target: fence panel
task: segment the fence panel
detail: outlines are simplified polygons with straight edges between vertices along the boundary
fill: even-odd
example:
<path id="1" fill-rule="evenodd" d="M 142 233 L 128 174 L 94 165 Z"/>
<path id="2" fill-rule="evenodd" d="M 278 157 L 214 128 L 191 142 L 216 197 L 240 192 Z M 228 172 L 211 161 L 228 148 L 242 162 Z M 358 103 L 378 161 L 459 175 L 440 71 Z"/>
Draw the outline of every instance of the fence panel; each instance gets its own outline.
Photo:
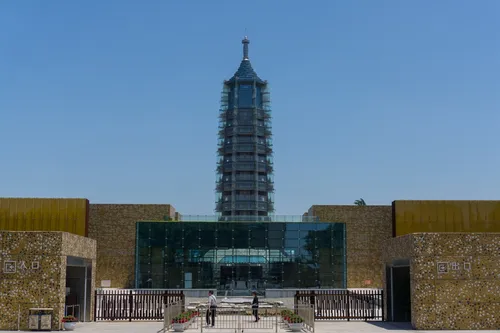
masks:
<path id="1" fill-rule="evenodd" d="M 114 289 L 110 290 L 96 290 L 95 297 L 94 320 L 126 320 L 130 321 L 135 320 L 160 320 L 164 319 L 164 313 L 163 304 L 167 305 L 177 303 L 184 305 L 184 294 L 180 291 L 150 290 L 137 290 Z"/>
<path id="2" fill-rule="evenodd" d="M 365 290 L 331 290 L 297 291 L 295 298 L 295 306 L 307 304 L 314 306 L 314 315 L 316 320 L 374 320 L 383 320 L 384 315 L 383 310 L 384 306 L 383 301 L 383 290 L 377 289 L 369 289 Z"/>
<path id="3" fill-rule="evenodd" d="M 304 329 L 310 332 L 314 332 L 315 322 L 315 316 L 314 305 L 308 304 L 298 304 L 294 309 L 296 314 L 302 318 L 303 322 Z"/>
<path id="4" fill-rule="evenodd" d="M 163 329 L 159 332 L 167 332 L 171 329 L 175 331 L 183 331 L 192 329 L 196 330 L 201 328 L 202 319 L 204 318 L 200 318 L 199 311 L 195 310 L 189 310 L 185 311 L 185 307 L 182 301 L 176 303 L 163 306 L 164 310 L 164 322 Z"/>
<path id="5" fill-rule="evenodd" d="M 236 328 L 244 330 L 258 329 L 259 330 L 273 330 L 277 324 L 277 317 L 279 313 L 277 306 L 273 305 L 260 305 L 258 309 L 254 309 L 250 306 L 244 307 L 240 313 L 240 326 Z M 258 320 L 255 319 L 257 315 Z"/>
<path id="6" fill-rule="evenodd" d="M 171 329 L 179 331 L 200 330 L 203 332 L 204 330 L 211 331 L 214 329 L 221 330 L 234 330 L 239 332 L 247 330 L 257 330 L 258 332 L 267 330 L 276 332 L 278 325 L 278 318 L 281 310 L 275 305 L 262 305 L 257 310 L 257 321 L 255 315 L 255 311 L 250 305 L 242 304 L 232 306 L 222 305 L 215 309 L 209 310 L 205 304 L 200 304 L 194 307 L 193 306 L 185 307 L 178 304 L 174 304 L 169 306 L 164 306 L 164 313 L 165 315 L 163 328 L 160 332 L 166 332 Z"/>

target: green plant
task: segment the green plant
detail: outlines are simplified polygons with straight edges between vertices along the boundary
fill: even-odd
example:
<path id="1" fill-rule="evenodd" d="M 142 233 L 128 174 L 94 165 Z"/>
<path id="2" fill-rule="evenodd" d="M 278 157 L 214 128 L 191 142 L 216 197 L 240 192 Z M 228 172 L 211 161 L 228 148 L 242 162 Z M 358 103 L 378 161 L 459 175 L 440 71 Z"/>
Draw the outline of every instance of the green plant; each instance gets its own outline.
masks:
<path id="1" fill-rule="evenodd" d="M 303 323 L 303 318 L 298 315 L 295 314 L 293 315 L 289 318 L 288 322 L 292 324 Z"/>
<path id="2" fill-rule="evenodd" d="M 76 322 L 79 320 L 75 317 L 70 315 L 71 316 L 64 316 L 61 321 L 62 322 Z"/>
<path id="3" fill-rule="evenodd" d="M 280 313 L 284 321 L 286 321 L 289 323 L 294 324 L 299 323 L 303 323 L 303 318 L 296 314 L 291 310 L 285 309 L 286 310 L 282 310 L 281 313 Z"/>
<path id="4" fill-rule="evenodd" d="M 197 311 L 186 311 L 177 316 L 172 319 L 171 323 L 186 323 L 188 322 L 193 318 L 199 315 Z"/>
<path id="5" fill-rule="evenodd" d="M 361 206 L 366 206 L 366 203 L 363 198 L 361 198 L 359 199 L 354 201 L 354 205 Z"/>

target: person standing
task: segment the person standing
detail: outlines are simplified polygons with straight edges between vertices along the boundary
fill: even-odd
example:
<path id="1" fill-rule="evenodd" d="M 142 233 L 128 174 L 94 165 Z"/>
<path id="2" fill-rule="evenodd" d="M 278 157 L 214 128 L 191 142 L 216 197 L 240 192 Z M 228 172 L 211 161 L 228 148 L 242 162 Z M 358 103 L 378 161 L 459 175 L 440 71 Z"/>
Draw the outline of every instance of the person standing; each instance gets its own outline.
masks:
<path id="1" fill-rule="evenodd" d="M 213 328 L 215 324 L 215 317 L 217 305 L 216 297 L 213 293 L 213 291 L 209 291 L 208 306 L 208 308 L 206 314 L 206 322 L 209 327 L 211 325 Z"/>
<path id="2" fill-rule="evenodd" d="M 253 296 L 252 306 L 253 314 L 255 317 L 255 322 L 258 322 L 260 319 L 258 315 L 259 301 L 257 296 L 257 292 L 253 291 L 255 292 L 252 293 L 254 297 Z"/>

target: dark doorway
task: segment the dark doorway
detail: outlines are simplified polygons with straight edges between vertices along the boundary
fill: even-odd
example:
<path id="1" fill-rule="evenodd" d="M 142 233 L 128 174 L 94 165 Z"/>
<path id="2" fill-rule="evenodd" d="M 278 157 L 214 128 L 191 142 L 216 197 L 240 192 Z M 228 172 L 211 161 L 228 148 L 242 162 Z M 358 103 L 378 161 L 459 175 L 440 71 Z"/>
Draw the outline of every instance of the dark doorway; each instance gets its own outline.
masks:
<path id="1" fill-rule="evenodd" d="M 388 272 L 390 275 L 387 280 L 390 284 L 389 288 L 391 292 L 387 295 L 390 297 L 389 304 L 390 320 L 397 322 L 411 322 L 411 303 L 410 280 L 410 266 L 392 266 Z"/>
<path id="2" fill-rule="evenodd" d="M 65 311 L 65 315 L 72 315 L 79 319 L 78 320 L 83 322 L 90 321 L 91 287 L 92 267 L 90 261 L 81 258 L 71 257 L 67 257 L 66 278 L 66 288 Z"/>

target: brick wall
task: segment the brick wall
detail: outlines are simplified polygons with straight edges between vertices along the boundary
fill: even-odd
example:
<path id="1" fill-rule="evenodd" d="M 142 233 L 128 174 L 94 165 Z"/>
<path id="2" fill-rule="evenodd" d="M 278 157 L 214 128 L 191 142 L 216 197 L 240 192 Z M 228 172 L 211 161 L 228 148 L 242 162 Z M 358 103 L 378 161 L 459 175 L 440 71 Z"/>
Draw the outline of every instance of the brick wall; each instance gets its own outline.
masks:
<path id="1" fill-rule="evenodd" d="M 91 204 L 89 211 L 89 237 L 97 240 L 97 264 L 96 287 L 100 287 L 103 280 L 107 280 L 111 281 L 111 287 L 116 288 L 130 288 L 134 287 L 135 273 L 135 250 L 136 222 L 143 220 L 162 220 L 166 217 L 175 217 L 175 210 L 171 205 L 165 204 L 154 205 L 150 204 Z"/>

